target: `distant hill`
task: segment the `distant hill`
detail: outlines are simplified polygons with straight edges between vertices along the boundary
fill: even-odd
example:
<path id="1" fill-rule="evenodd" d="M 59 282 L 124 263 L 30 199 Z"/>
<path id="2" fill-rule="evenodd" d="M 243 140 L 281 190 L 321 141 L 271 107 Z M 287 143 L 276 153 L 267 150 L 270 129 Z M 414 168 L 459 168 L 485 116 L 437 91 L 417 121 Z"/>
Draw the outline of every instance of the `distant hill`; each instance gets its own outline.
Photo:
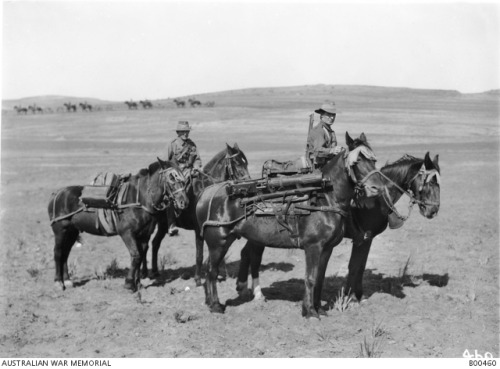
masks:
<path id="1" fill-rule="evenodd" d="M 365 108 L 372 109 L 396 104 L 401 108 L 405 108 L 416 103 L 425 107 L 437 100 L 477 99 L 482 97 L 491 98 L 497 98 L 500 94 L 500 90 L 492 90 L 477 94 L 463 94 L 455 90 L 441 90 L 355 85 L 334 85 L 318 84 L 300 86 L 249 88 L 180 96 L 176 97 L 186 101 L 190 98 L 198 99 L 203 104 L 210 101 L 214 102 L 216 106 L 231 106 L 259 108 L 280 107 L 284 108 L 309 109 L 327 100 L 334 100 L 340 107 L 361 109 Z M 123 101 L 112 101 L 86 97 L 47 95 L 8 100 L 3 100 L 2 109 L 12 110 L 15 105 L 26 107 L 33 104 L 43 107 L 57 108 L 68 102 L 75 104 L 86 101 L 94 106 L 123 104 Z M 172 104 L 172 98 L 159 98 L 152 101 L 156 104 Z"/>

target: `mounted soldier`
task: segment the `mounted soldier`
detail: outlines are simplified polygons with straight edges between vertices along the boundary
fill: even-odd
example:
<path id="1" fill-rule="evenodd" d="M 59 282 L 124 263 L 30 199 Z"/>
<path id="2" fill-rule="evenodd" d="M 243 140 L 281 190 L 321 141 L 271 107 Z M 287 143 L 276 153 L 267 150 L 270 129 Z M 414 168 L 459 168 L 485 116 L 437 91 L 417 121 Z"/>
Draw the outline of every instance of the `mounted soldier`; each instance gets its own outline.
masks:
<path id="1" fill-rule="evenodd" d="M 335 103 L 329 102 L 324 104 L 314 112 L 320 115 L 320 123 L 315 127 L 311 129 L 308 135 L 306 151 L 307 158 L 314 168 L 322 167 L 328 160 L 339 153 L 343 149 L 339 146 L 337 146 L 337 141 L 335 133 L 332 128 L 337 113 Z"/>
<path id="2" fill-rule="evenodd" d="M 310 114 L 309 128 L 305 155 L 294 160 L 283 162 L 279 162 L 272 159 L 267 160 L 263 165 L 262 172 L 263 177 L 277 175 L 291 175 L 299 173 L 308 173 L 322 167 L 331 158 L 341 152 L 343 148 L 337 145 L 337 141 L 335 133 L 332 128 L 337 113 L 335 103 L 331 102 L 327 102 L 314 112 L 320 115 L 320 121 L 317 126 L 313 128 L 314 118 L 314 114 Z"/>
<path id="3" fill-rule="evenodd" d="M 175 161 L 187 179 L 189 179 L 189 183 L 191 184 L 191 177 L 197 177 L 199 172 L 202 170 L 202 162 L 195 143 L 189 138 L 189 134 L 192 128 L 189 125 L 189 121 L 179 121 L 177 125 L 176 130 L 178 137 L 171 142 L 167 150 L 167 160 Z M 173 210 L 171 210 L 168 217 L 169 229 L 169 235 L 173 236 L 178 233 L 178 229 L 175 223 L 175 214 L 173 214 Z"/>

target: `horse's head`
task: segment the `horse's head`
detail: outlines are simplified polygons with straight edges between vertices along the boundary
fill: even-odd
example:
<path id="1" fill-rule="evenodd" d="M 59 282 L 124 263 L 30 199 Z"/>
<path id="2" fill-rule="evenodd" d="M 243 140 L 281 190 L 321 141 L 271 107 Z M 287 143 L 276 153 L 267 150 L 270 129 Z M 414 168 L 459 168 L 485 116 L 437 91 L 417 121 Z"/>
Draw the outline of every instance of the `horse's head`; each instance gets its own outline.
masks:
<path id="1" fill-rule="evenodd" d="M 385 185 L 380 175 L 374 175 L 379 173 L 378 169 L 375 167 L 376 157 L 374 153 L 366 140 L 366 136 L 362 133 L 359 138 L 353 139 L 349 136 L 348 132 L 346 132 L 346 142 L 348 150 L 344 153 L 345 165 L 348 175 L 355 185 L 356 197 L 360 197 L 364 196 L 368 198 L 381 195 Z"/>
<path id="2" fill-rule="evenodd" d="M 234 180 L 238 179 L 241 180 L 250 179 L 250 175 L 248 169 L 248 162 L 244 153 L 238 147 L 237 143 L 232 147 L 226 143 L 225 167 L 225 180 Z"/>
<path id="3" fill-rule="evenodd" d="M 183 210 L 187 208 L 189 204 L 189 201 L 185 189 L 187 181 L 179 167 L 173 161 L 164 161 L 158 158 L 157 159 L 160 166 L 159 177 L 158 181 L 162 190 L 162 194 L 163 198 L 162 203 L 162 207 L 165 209 L 168 204 L 172 204 L 176 210 Z"/>
<path id="4" fill-rule="evenodd" d="M 424 161 L 419 171 L 412 179 L 409 184 L 409 188 L 413 193 L 416 200 L 419 206 L 420 213 L 427 218 L 431 219 L 437 215 L 440 205 L 440 170 L 438 162 L 438 154 L 431 160 L 428 151 L 425 156 Z"/>

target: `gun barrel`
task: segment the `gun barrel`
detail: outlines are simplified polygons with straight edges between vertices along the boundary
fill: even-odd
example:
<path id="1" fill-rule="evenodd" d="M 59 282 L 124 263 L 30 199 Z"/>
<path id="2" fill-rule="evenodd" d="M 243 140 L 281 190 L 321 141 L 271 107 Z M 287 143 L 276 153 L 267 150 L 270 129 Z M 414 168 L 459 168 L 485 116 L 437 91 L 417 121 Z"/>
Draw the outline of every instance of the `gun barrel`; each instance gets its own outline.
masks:
<path id="1" fill-rule="evenodd" d="M 286 187 L 298 184 L 303 185 L 319 184 L 323 181 L 323 177 L 321 173 L 314 173 L 312 174 L 308 174 L 297 176 L 285 176 L 270 178 L 267 181 L 268 186 L 273 187 Z"/>

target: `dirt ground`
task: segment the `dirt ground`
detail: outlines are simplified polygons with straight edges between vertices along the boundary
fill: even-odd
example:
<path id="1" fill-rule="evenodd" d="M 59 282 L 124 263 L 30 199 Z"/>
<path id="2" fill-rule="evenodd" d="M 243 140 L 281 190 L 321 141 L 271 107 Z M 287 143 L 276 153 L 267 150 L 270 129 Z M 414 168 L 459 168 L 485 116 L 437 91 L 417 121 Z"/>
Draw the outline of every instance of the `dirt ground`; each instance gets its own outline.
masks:
<path id="1" fill-rule="evenodd" d="M 211 95 L 216 107 L 127 111 L 123 107 L 110 111 L 66 113 L 19 116 L 9 112 L 2 115 L 1 214 L 0 357 L 216 357 L 264 357 L 273 358 L 302 357 L 359 357 L 366 355 L 385 357 L 462 357 L 464 351 L 499 354 L 499 95 L 466 95 L 425 91 L 362 90 L 261 90 Z M 408 154 L 423 158 L 427 151 L 438 156 L 441 168 L 441 207 L 437 219 L 424 219 L 416 209 L 401 230 L 388 230 L 374 240 L 364 279 L 366 301 L 351 304 L 343 311 L 332 309 L 320 320 L 301 318 L 301 302 L 304 289 L 304 251 L 266 249 L 260 278 L 266 301 L 255 302 L 239 299 L 234 285 L 243 239 L 234 243 L 227 255 L 228 279 L 218 284 L 220 300 L 227 305 L 225 314 L 211 314 L 204 303 L 204 289 L 196 287 L 193 279 L 195 258 L 194 233 L 182 229 L 178 237 L 166 237 L 160 250 L 161 278 L 143 281 L 145 287 L 133 295 L 122 287 L 130 263 L 128 251 L 119 237 L 99 237 L 83 234 L 83 246 L 73 249 L 68 263 L 76 286 L 63 292 L 54 288 L 53 237 L 47 213 L 48 198 L 53 191 L 67 185 L 88 183 L 98 171 L 135 172 L 164 155 L 167 143 L 174 139 L 176 121 L 186 118 L 195 127 L 190 136 L 196 142 L 205 163 L 227 143 L 237 142 L 248 158 L 252 176 L 257 178 L 264 159 L 286 160 L 300 156 L 304 150 L 309 114 L 327 97 L 333 97 L 341 109 L 334 127 L 340 144 L 345 145 L 345 131 L 356 137 L 363 131 L 378 157 L 379 166 Z M 345 280 L 351 248 L 350 240 L 345 240 L 335 248 L 327 270 L 323 301 L 332 304 Z"/>

